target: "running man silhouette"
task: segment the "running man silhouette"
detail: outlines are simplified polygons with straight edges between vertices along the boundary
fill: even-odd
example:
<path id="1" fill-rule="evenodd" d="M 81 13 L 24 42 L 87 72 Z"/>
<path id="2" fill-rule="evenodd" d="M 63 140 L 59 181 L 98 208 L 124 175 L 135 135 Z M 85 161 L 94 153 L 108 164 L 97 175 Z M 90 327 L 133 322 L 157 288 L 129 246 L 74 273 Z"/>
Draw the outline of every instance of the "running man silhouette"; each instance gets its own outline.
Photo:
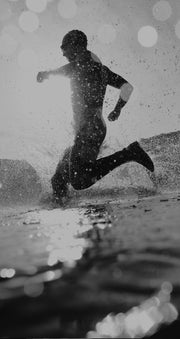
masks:
<path id="1" fill-rule="evenodd" d="M 152 160 L 141 147 L 137 141 L 122 150 L 103 158 L 97 159 L 102 144 L 106 135 L 106 126 L 102 114 L 103 102 L 107 86 L 109 85 L 114 87 L 120 89 L 120 96 L 114 109 L 108 116 L 109 121 L 114 121 L 118 119 L 122 109 L 128 100 L 133 90 L 133 86 L 121 76 L 112 72 L 109 68 L 102 64 L 96 56 L 87 49 L 87 37 L 82 31 L 76 30 L 72 30 L 65 35 L 62 41 L 61 50 L 69 62 L 63 66 L 54 70 L 39 72 L 37 76 L 37 81 L 41 82 L 46 79 L 51 75 L 64 76 L 70 79 L 72 95 L 71 97 L 72 101 L 75 135 L 73 146 L 65 150 L 63 157 L 57 166 L 56 171 L 51 180 L 54 198 L 60 201 L 66 196 L 69 183 L 76 190 L 80 190 L 88 188 L 115 168 L 130 161 L 134 161 L 142 165 L 153 173 L 154 167 Z"/>

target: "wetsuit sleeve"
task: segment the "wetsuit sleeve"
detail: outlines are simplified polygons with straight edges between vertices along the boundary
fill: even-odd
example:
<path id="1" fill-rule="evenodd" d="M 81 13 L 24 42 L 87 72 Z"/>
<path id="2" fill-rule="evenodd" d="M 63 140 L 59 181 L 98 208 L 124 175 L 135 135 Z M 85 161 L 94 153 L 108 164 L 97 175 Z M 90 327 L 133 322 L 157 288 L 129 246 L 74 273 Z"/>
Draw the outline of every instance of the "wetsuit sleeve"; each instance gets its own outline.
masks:
<path id="1" fill-rule="evenodd" d="M 68 64 L 67 64 L 63 66 L 61 66 L 61 67 L 54 70 L 49 71 L 49 75 L 59 75 L 61 76 L 70 77 L 72 73 L 73 67 L 74 66 L 70 63 Z"/>
<path id="2" fill-rule="evenodd" d="M 116 88 L 120 89 L 123 84 L 127 83 L 127 80 L 122 77 L 119 75 L 111 71 L 108 67 L 105 66 L 103 67 L 106 74 L 106 79 L 107 85 L 109 85 Z"/>

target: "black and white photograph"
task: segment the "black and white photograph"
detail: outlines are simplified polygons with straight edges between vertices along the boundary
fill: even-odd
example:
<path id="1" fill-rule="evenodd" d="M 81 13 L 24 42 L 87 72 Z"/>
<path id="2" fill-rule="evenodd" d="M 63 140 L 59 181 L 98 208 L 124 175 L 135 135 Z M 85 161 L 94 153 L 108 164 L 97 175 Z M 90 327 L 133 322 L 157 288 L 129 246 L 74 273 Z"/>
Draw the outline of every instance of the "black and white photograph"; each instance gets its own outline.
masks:
<path id="1" fill-rule="evenodd" d="M 178 337 L 180 332 L 180 104 L 180 0 L 0 0 L 0 338 L 50 339 L 55 338 L 135 338 L 166 339 Z"/>

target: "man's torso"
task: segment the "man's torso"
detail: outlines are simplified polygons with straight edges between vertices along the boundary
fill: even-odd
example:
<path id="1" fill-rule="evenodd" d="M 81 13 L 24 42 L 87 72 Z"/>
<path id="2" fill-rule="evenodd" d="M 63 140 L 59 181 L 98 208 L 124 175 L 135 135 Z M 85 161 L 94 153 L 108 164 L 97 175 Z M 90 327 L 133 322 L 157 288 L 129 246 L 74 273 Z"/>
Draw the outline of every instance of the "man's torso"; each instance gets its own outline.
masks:
<path id="1" fill-rule="evenodd" d="M 94 61 L 89 51 L 87 51 L 87 55 L 83 58 L 77 62 L 73 62 L 68 65 L 70 65 L 68 73 L 68 76 L 70 79 L 72 93 L 71 97 L 73 110 L 74 114 L 74 122 L 76 131 L 87 123 L 93 125 L 97 115 L 97 119 L 102 119 L 102 112 L 103 102 L 106 90 L 107 84 L 107 80 L 106 73 L 104 67 L 100 62 Z"/>

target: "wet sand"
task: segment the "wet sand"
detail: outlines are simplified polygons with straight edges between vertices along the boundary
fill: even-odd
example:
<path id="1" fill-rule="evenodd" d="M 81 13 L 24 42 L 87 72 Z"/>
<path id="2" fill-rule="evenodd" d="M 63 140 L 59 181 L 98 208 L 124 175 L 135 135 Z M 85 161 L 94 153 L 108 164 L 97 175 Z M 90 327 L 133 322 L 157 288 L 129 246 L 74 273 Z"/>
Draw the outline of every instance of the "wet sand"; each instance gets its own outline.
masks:
<path id="1" fill-rule="evenodd" d="M 52 210 L 23 211 L 23 207 L 1 214 L 0 241 L 0 299 L 1 337 L 86 337 L 89 331 L 95 331 L 97 323 L 109 314 L 127 313 L 135 306 L 139 305 L 159 291 L 163 283 L 168 282 L 172 287 L 171 302 L 179 313 L 180 307 L 180 251 L 179 247 L 180 237 L 179 227 L 180 213 L 180 195 L 177 191 L 165 194 L 133 199 L 120 200 L 107 198 L 102 201 L 94 198 L 87 201 L 79 200 L 78 207 L 72 204 L 71 207 Z M 173 337 L 175 328 L 180 329 L 179 318 L 174 322 L 165 326 L 167 336 L 158 327 L 154 337 Z"/>

